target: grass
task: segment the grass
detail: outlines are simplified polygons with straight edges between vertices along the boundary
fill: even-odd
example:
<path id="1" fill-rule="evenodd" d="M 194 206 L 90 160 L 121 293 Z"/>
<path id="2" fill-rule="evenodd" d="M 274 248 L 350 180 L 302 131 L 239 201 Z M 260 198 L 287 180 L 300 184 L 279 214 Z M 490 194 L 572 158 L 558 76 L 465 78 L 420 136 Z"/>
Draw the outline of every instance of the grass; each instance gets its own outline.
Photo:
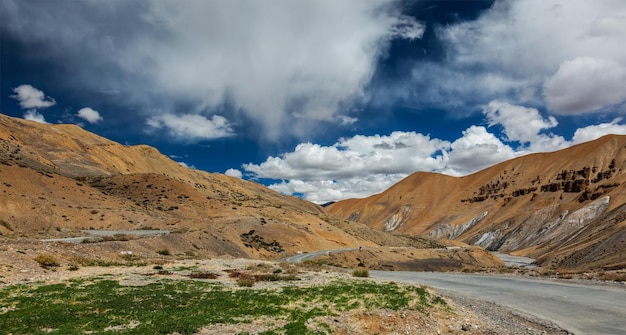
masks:
<path id="1" fill-rule="evenodd" d="M 173 280 L 163 279 L 144 286 L 120 286 L 118 282 L 102 278 L 72 280 L 64 284 L 46 285 L 16 285 L 0 289 L 0 304 L 4 313 L 0 319 L 0 332 L 7 334 L 44 334 L 50 332 L 62 334 L 170 334 L 174 333 L 193 334 L 203 327 L 213 324 L 233 324 L 246 323 L 261 317 L 275 320 L 263 334 L 314 334 L 307 326 L 309 318 L 332 315 L 356 309 L 415 310 L 423 311 L 426 307 L 442 303 L 437 297 L 431 297 L 425 289 L 413 286 L 400 286 L 394 283 L 377 283 L 369 281 L 336 281 L 323 286 L 306 287 L 286 286 L 279 289 L 263 290 L 244 288 L 231 288 L 222 284 L 191 280 Z"/>
<path id="2" fill-rule="evenodd" d="M 356 277 L 369 277 L 369 271 L 366 269 L 354 269 L 352 273 L 353 276 Z"/>

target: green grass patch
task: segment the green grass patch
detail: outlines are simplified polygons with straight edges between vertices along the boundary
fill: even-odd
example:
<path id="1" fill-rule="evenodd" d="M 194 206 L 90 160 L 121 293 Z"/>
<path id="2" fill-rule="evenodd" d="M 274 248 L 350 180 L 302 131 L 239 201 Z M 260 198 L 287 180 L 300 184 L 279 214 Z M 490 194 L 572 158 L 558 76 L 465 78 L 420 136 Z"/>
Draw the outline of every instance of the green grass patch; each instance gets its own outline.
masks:
<path id="1" fill-rule="evenodd" d="M 120 286 L 117 281 L 101 278 L 86 280 L 74 280 L 64 284 L 46 285 L 16 285 L 0 289 L 0 306 L 3 313 L 0 317 L 0 334 L 45 334 L 49 332 L 63 334 L 169 334 L 173 333 L 192 334 L 204 326 L 217 323 L 234 324 L 251 321 L 262 316 L 282 321 L 264 334 L 311 334 L 306 326 L 307 320 L 319 316 L 334 315 L 357 308 L 397 310 L 401 309 L 422 310 L 431 304 L 428 293 L 422 288 L 411 286 L 400 286 L 393 283 L 378 283 L 367 281 L 336 281 L 324 286 L 304 287 L 289 286 L 271 290 L 226 287 L 222 284 L 189 280 L 171 280 L 165 279 L 142 286 Z"/>

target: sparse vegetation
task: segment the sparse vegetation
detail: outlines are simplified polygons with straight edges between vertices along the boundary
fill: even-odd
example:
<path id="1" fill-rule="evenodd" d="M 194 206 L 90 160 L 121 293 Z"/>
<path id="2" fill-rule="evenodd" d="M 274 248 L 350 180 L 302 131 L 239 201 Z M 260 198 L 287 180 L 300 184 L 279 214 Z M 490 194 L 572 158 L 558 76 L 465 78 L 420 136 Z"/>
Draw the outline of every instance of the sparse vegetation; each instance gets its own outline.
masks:
<path id="1" fill-rule="evenodd" d="M 171 254 L 170 250 L 168 249 L 161 249 L 157 251 L 158 254 L 166 256 L 170 256 Z"/>
<path id="2" fill-rule="evenodd" d="M 247 277 L 242 277 L 237 280 L 237 284 L 241 287 L 253 287 L 256 282 L 253 278 Z"/>
<path id="3" fill-rule="evenodd" d="M 13 227 L 9 224 L 10 223 L 2 219 L 0 219 L 0 226 L 2 226 L 9 230 L 9 231 L 13 231 Z"/>
<path id="4" fill-rule="evenodd" d="M 191 272 L 188 276 L 189 278 L 196 279 L 216 279 L 220 276 L 219 275 L 211 272 Z"/>
<path id="5" fill-rule="evenodd" d="M 389 311 L 409 310 L 425 312 L 435 304 L 446 304 L 437 296 L 433 300 L 425 289 L 413 286 L 400 286 L 394 283 L 377 283 L 369 281 L 336 281 L 322 286 L 306 287 L 284 287 L 280 289 L 259 290 L 255 289 L 233 289 L 217 283 L 163 279 L 143 286 L 122 286 L 116 281 L 92 278 L 51 285 L 18 285 L 0 289 L 0 306 L 11 306 L 0 320 L 0 328 L 4 332 L 18 334 L 32 334 L 50 331 L 67 334 L 102 333 L 112 331 L 117 334 L 194 334 L 201 328 L 213 324 L 228 324 L 247 323 L 262 316 L 278 322 L 268 322 L 265 334 L 312 334 L 310 318 L 327 330 L 322 317 L 359 309 L 367 310 L 382 309 Z M 242 282 L 241 286 L 254 285 L 254 281 Z"/>
<path id="6" fill-rule="evenodd" d="M 60 266 L 60 261 L 54 255 L 50 254 L 39 254 L 32 259 L 37 262 L 42 268 L 46 268 L 47 269 Z"/>
<path id="7" fill-rule="evenodd" d="M 369 271 L 366 269 L 354 269 L 352 273 L 353 276 L 356 277 L 369 277 Z"/>

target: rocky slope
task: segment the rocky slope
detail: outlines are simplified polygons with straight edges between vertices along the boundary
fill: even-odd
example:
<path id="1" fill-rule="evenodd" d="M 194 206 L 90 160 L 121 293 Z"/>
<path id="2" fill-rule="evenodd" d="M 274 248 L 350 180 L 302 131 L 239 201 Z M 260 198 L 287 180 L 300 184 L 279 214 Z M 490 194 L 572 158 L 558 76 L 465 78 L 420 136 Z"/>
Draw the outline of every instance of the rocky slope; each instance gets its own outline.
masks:
<path id="1" fill-rule="evenodd" d="M 398 232 L 459 241 L 493 250 L 538 258 L 540 265 L 581 269 L 597 268 L 614 269 L 626 267 L 626 172 L 626 136 L 612 135 L 555 152 L 528 155 L 504 162 L 468 176 L 458 178 L 432 173 L 414 173 L 382 193 L 363 199 L 352 199 L 338 202 L 327 207 L 329 211 L 341 217 L 383 231 Z"/>
<path id="2" fill-rule="evenodd" d="M 31 259 L 43 250 L 57 255 L 63 264 L 73 264 L 77 256 L 120 262 L 132 255 L 132 260 L 161 257 L 165 254 L 181 257 L 197 257 L 230 256 L 269 259 L 277 259 L 300 252 L 360 247 L 399 246 L 413 248 L 441 248 L 442 244 L 431 239 L 420 239 L 379 232 L 362 225 L 339 219 L 327 213 L 322 207 L 295 197 L 283 196 L 259 184 L 230 177 L 187 168 L 176 163 L 149 146 L 125 146 L 88 132 L 77 126 L 41 124 L 0 115 L 0 259 L 0 269 L 16 271 L 17 259 L 34 263 Z M 76 244 L 61 242 L 39 242 L 45 239 L 85 236 L 84 229 L 113 231 L 156 229 L 169 230 L 171 234 L 145 238 L 121 234 L 103 239 L 100 243 Z M 377 254 L 382 259 L 389 253 L 384 250 Z M 487 263 L 495 263 L 490 257 L 486 256 Z"/>

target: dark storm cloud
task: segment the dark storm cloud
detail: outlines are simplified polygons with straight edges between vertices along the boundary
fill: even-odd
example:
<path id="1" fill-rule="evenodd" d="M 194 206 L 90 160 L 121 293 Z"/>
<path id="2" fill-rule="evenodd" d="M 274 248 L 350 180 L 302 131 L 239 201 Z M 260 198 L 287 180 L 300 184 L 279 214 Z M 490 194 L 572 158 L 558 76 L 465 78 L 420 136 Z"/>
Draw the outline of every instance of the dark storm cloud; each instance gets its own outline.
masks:
<path id="1" fill-rule="evenodd" d="M 47 64 L 48 76 L 59 77 L 60 85 L 70 92 L 74 90 L 115 97 L 119 103 L 137 107 L 141 112 L 134 124 L 152 127 L 157 124 L 180 136 L 199 137 L 196 130 L 181 134 L 179 125 L 187 120 L 202 118 L 203 122 L 222 118 L 253 122 L 264 131 L 258 133 L 272 141 L 284 136 L 304 136 L 321 123 L 345 123 L 355 118 L 343 114 L 342 108 L 364 97 L 363 87 L 370 81 L 380 56 L 385 52 L 390 40 L 398 38 L 416 39 L 422 36 L 423 26 L 411 17 L 404 15 L 389 0 L 355 1 L 182 1 L 139 0 L 135 1 L 20 1 L 5 0 L 0 3 L 6 18 L 0 25 L 3 35 L 23 51 L 23 58 L 29 57 Z M 218 111 L 228 111 L 229 115 L 218 115 Z"/>

